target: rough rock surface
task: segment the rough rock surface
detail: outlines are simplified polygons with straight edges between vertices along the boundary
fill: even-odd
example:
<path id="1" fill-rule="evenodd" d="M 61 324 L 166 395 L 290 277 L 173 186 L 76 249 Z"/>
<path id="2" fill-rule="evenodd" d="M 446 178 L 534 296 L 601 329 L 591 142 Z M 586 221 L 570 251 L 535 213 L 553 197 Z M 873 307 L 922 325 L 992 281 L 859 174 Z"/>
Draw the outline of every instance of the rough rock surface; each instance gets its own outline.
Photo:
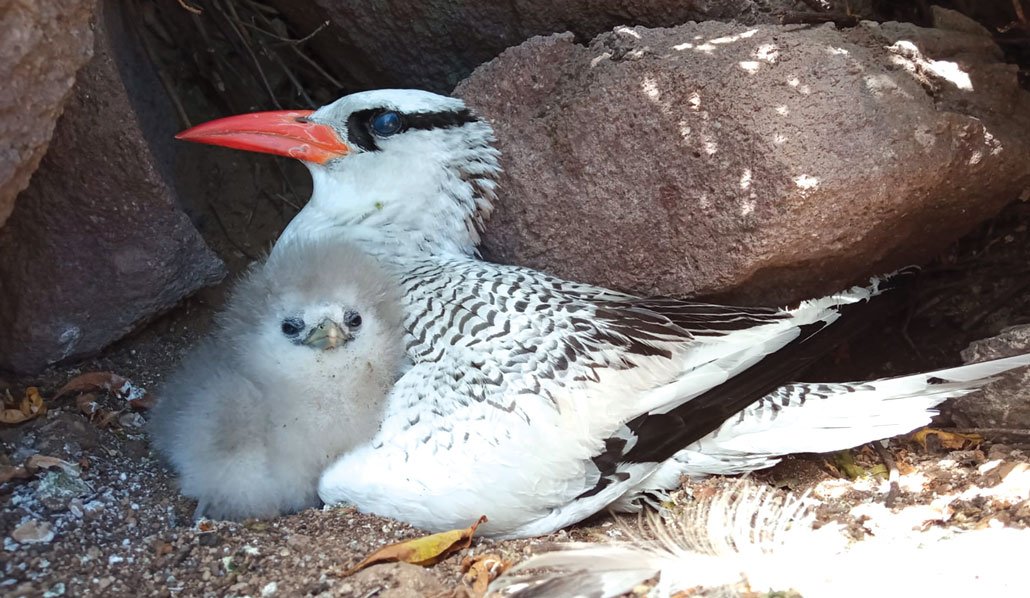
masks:
<path id="1" fill-rule="evenodd" d="M 1004 428 L 1030 430 L 1030 366 L 1002 374 L 980 392 L 956 399 L 952 405 L 952 418 L 959 426 L 985 428 Z M 972 343 L 962 354 L 965 363 L 974 363 L 1022 354 L 1030 352 L 1030 325 L 1009 327 L 997 336 Z"/>
<path id="2" fill-rule="evenodd" d="M 1005 64 L 991 39 L 980 34 L 866 22 L 857 28 L 756 26 L 706 22 L 667 29 L 619 28 L 580 46 L 569 34 L 533 39 L 481 67 L 454 92 L 493 121 L 504 158 L 498 208 L 488 226 L 484 248 L 494 260 L 539 268 L 570 279 L 648 293 L 703 295 L 729 301 L 776 305 L 833 291 L 871 274 L 925 261 L 1018 196 L 1030 194 L 1030 96 L 1018 88 L 1015 66 Z"/>
<path id="3" fill-rule="evenodd" d="M 7 3 L 0 12 L 0 107 L 0 228 L 4 225 L 13 208 L 16 195 L 25 188 L 44 154 L 58 118 L 75 81 L 75 74 L 89 59 L 92 53 L 93 35 L 90 23 L 95 7 L 95 0 L 29 0 Z"/>
<path id="4" fill-rule="evenodd" d="M 75 91 L 59 121 L 49 149 L 31 183 L 21 195 L 6 227 L 0 230 L 0 368 L 33 373 L 53 362 L 93 353 L 202 286 L 221 280 L 224 264 L 209 251 L 158 172 L 121 81 L 106 31 L 98 22 L 94 59 L 80 71 Z"/>
<path id="5" fill-rule="evenodd" d="M 311 3 L 280 0 L 274 3 L 303 34 L 314 30 L 325 21 L 330 25 L 311 40 L 313 47 L 345 83 L 358 88 L 383 87 L 414 87 L 445 93 L 480 64 L 495 57 L 504 49 L 518 44 L 533 36 L 570 31 L 582 39 L 588 39 L 617 25 L 672 26 L 693 20 L 734 19 L 746 23 L 773 23 L 777 12 L 805 4 L 788 0 L 706 0 L 686 2 L 679 0 L 517 0 L 513 2 L 466 2 L 459 0 L 434 0 L 430 1 L 390 0 L 370 4 L 343 0 L 317 0 Z"/>

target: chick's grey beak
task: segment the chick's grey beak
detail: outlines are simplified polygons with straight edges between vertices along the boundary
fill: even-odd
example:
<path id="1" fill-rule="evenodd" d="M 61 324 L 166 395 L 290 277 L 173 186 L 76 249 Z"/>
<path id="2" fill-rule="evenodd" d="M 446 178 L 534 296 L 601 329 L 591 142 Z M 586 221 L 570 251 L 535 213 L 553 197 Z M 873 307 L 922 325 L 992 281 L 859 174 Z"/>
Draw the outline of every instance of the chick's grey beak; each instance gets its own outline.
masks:
<path id="1" fill-rule="evenodd" d="M 302 343 L 314 349 L 327 350 L 334 349 L 342 345 L 353 337 L 345 328 L 344 328 L 331 319 L 327 318 L 321 321 L 307 336 Z"/>

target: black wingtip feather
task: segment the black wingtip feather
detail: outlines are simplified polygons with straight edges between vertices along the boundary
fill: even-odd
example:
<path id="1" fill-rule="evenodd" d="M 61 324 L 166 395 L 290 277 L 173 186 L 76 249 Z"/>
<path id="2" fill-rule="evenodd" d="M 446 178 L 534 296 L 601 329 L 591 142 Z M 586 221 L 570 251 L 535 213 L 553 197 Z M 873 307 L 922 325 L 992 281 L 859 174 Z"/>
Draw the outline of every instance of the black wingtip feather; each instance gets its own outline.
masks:
<path id="1" fill-rule="evenodd" d="M 680 450 L 717 429 L 722 423 L 783 384 L 793 381 L 803 370 L 836 346 L 864 329 L 873 322 L 904 306 L 905 294 L 896 291 L 910 282 L 919 269 L 908 266 L 880 280 L 879 287 L 884 294 L 869 300 L 840 306 L 841 317 L 829 327 L 816 323 L 802 326 L 799 336 L 779 350 L 768 355 L 747 371 L 663 414 L 644 414 L 628 422 L 627 426 L 638 438 L 636 445 L 622 457 L 623 462 L 664 462 Z"/>

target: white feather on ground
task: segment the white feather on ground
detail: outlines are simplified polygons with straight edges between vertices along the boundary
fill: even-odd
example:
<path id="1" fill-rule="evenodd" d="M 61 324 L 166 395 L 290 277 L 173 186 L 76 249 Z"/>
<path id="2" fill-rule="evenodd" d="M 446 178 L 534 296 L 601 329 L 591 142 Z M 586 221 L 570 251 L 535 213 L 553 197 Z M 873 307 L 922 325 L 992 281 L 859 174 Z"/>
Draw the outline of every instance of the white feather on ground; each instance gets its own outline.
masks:
<path id="1" fill-rule="evenodd" d="M 689 595 L 722 598 L 750 596 L 775 591 L 793 591 L 807 598 L 865 598 L 871 596 L 1005 596 L 1028 595 L 1030 584 L 1023 561 L 1030 550 L 1030 532 L 1024 529 L 990 528 L 956 533 L 945 528 L 913 529 L 911 520 L 897 514 L 891 525 L 881 525 L 863 541 L 852 542 L 837 523 L 814 529 L 816 502 L 804 496 L 798 499 L 743 480 L 736 485 L 689 505 L 674 515 L 647 511 L 641 532 L 630 532 L 631 541 L 611 544 L 572 543 L 519 564 L 491 585 L 491 595 L 524 598 L 616 597 L 631 591 L 658 576 L 648 596 L 668 597 L 682 591 L 699 590 Z"/>
<path id="2" fill-rule="evenodd" d="M 322 469 L 334 458 L 374 436 L 379 426 L 386 394 L 402 372 L 404 355 L 399 295 L 395 284 L 372 259 L 346 243 L 327 239 L 286 244 L 265 262 L 256 265 L 237 283 L 210 336 L 187 357 L 160 390 L 149 428 L 154 445 L 180 475 L 182 494 L 198 499 L 197 516 L 223 518 L 268 517 L 318 504 L 317 481 Z M 314 334 L 320 323 L 337 322 L 342 344 Z M 287 319 L 298 331 L 287 334 Z"/>

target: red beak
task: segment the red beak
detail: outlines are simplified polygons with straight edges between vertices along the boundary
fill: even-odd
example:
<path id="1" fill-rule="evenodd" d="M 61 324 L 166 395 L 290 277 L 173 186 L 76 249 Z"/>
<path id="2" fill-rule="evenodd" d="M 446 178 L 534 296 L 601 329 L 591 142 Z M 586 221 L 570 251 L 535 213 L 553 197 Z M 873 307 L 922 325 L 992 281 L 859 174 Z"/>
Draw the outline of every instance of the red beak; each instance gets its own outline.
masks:
<path id="1" fill-rule="evenodd" d="M 351 150 L 329 126 L 312 122 L 307 118 L 313 113 L 309 110 L 288 110 L 251 113 L 219 119 L 198 125 L 176 135 L 178 139 L 251 151 L 274 154 L 320 164 L 332 159 L 347 155 Z"/>

